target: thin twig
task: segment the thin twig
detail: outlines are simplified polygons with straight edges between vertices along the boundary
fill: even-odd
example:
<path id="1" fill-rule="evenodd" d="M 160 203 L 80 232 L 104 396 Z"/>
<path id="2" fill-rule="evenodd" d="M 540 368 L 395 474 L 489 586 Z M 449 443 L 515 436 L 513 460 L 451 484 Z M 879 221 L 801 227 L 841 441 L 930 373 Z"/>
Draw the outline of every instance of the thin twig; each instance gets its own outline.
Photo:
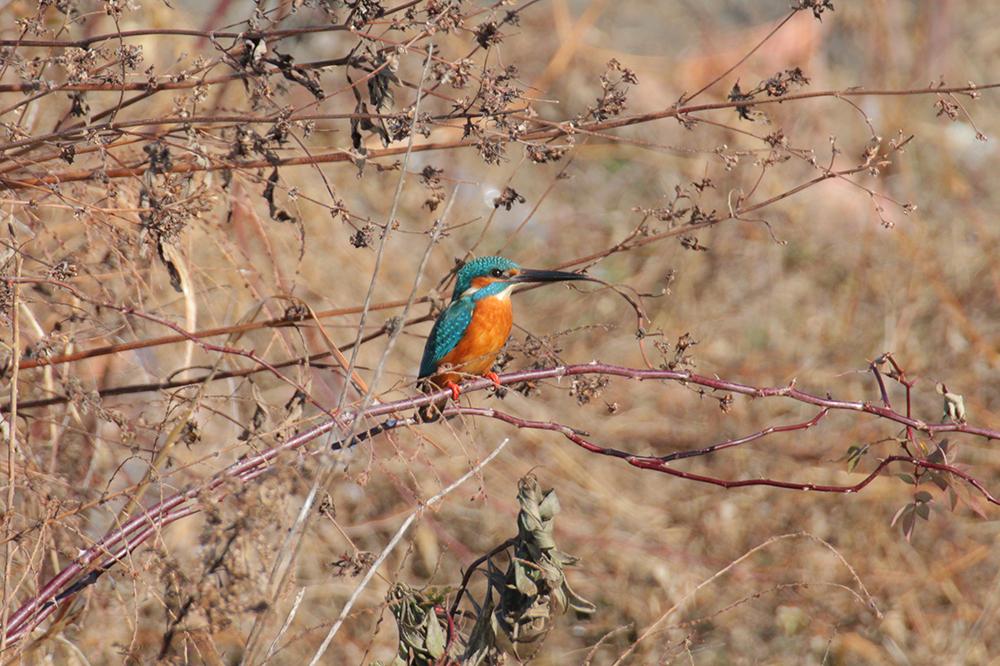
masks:
<path id="1" fill-rule="evenodd" d="M 273 467 L 274 461 L 285 453 L 298 449 L 335 430 L 343 432 L 344 424 L 377 417 L 412 411 L 422 406 L 436 403 L 452 395 L 449 389 L 371 406 L 363 413 L 344 413 L 339 421 L 327 420 L 271 448 L 241 460 L 205 481 L 167 498 L 143 511 L 79 554 L 75 560 L 46 583 L 9 618 L 8 641 L 21 639 L 54 612 L 58 605 L 97 580 L 101 574 L 168 524 L 194 514 L 201 510 L 193 503 L 220 488 L 231 478 L 248 483 Z M 867 402 L 848 401 L 814 395 L 791 386 L 759 387 L 683 371 L 632 368 L 595 363 L 507 373 L 499 377 L 501 385 L 581 375 L 606 375 L 648 381 L 672 381 L 759 398 L 781 398 L 828 409 L 870 414 L 884 420 L 910 426 L 931 436 L 947 432 L 963 433 L 991 440 L 1000 440 L 1000 431 L 961 423 L 928 423 Z M 635 467 L 657 471 L 688 480 L 729 488 L 749 486 L 769 486 L 775 488 L 837 493 L 855 493 L 867 486 L 890 464 L 905 463 L 954 475 L 972 486 L 992 503 L 1000 505 L 1000 501 L 971 475 L 953 466 L 907 456 L 891 456 L 883 459 L 871 473 L 856 485 L 834 486 L 763 479 L 727 480 L 676 470 L 655 456 L 642 456 L 600 446 L 586 440 L 581 432 L 563 424 L 526 420 L 489 409 L 451 406 L 444 413 L 493 418 L 515 426 L 558 432 L 590 452 L 622 459 Z M 460 387 L 463 395 L 495 386 L 491 380 L 483 378 L 466 382 Z M 413 419 L 391 419 L 370 431 L 374 433 L 402 425 L 416 425 Z M 369 438 L 360 435 L 337 443 L 336 448 L 349 448 Z M 94 570 L 91 566 L 102 557 L 108 558 Z"/>
<path id="2" fill-rule="evenodd" d="M 308 494 L 299 510 L 295 523 L 286 536 L 275 558 L 270 580 L 272 587 L 272 607 L 284 588 L 293 564 L 301 547 L 303 536 L 311 518 L 313 505 L 321 489 L 325 488 L 334 468 L 334 461 L 328 454 L 323 460 Z M 372 274 L 362 309 L 356 337 L 345 373 L 345 386 L 354 372 L 379 272 L 387 242 L 393 228 L 407 173 L 406 167 L 410 156 L 409 151 L 404 155 L 399 177 L 387 220 L 377 248 Z M 402 327 L 398 328 L 390 334 L 389 340 L 369 383 L 369 388 L 362 398 L 359 410 L 363 412 L 370 405 L 384 369 L 386 359 Z M 251 632 L 243 658 L 243 663 L 252 663 L 255 647 L 269 613 L 265 611 L 258 614 Z M 416 290 L 430 254 L 442 226 L 438 225 L 425 253 L 402 315 L 404 320 L 416 297 Z M 432 48 L 429 48 L 414 106 L 414 114 L 407 146 L 412 149 L 422 96 L 422 86 L 430 67 Z M 340 394 L 335 413 L 339 413 L 347 402 L 348 390 L 344 389 Z M 348 439 L 354 434 L 359 423 L 356 419 L 349 427 Z"/>
<path id="3" fill-rule="evenodd" d="M 619 666 L 636 648 L 638 644 L 654 633 L 667 618 L 687 603 L 702 589 L 728 573 L 740 564 L 756 553 L 780 541 L 791 539 L 808 538 L 824 545 L 839 555 L 827 542 L 807 532 L 795 532 L 772 537 L 750 549 L 708 578 L 704 580 L 686 594 L 666 611 L 641 634 L 614 662 L 612 666 Z M 845 565 L 867 598 L 869 608 L 875 613 L 877 617 L 881 617 L 881 613 L 871 596 L 852 567 L 840 556 L 840 561 Z"/>
<path id="4" fill-rule="evenodd" d="M 469 479 L 476 475 L 498 455 L 511 439 L 505 438 L 491 453 L 465 474 L 436 495 L 425 502 L 410 514 L 393 536 L 368 570 L 342 609 L 340 614 L 326 635 L 323 641 L 310 662 L 310 666 L 318 664 L 353 607 L 362 592 L 402 538 L 414 521 L 418 519 L 426 509 L 441 501 L 445 497 Z"/>
<path id="5" fill-rule="evenodd" d="M 735 102 L 718 102 L 683 107 L 673 106 L 661 110 L 582 125 L 584 130 L 599 131 L 618 128 L 707 111 L 783 103 L 791 101 L 829 97 L 902 96 L 980 91 L 1000 87 L 998 82 L 979 86 L 969 85 L 964 86 L 866 90 L 862 88 L 839 90 L 828 90 L 789 94 L 779 97 L 765 97 Z M 244 169 L 248 170 L 286 166 L 297 166 L 354 161 L 354 154 L 343 150 L 328 153 L 316 153 L 311 156 L 253 160 L 238 162 L 216 160 L 211 165 L 198 162 L 179 162 L 163 172 L 179 174 L 212 171 Z M 110 169 L 86 169 L 23 177 L 0 176 L 0 183 L 14 190 L 28 187 L 91 180 L 98 177 L 113 179 L 140 176 L 148 169 L 143 165 Z M 476 146 L 477 140 L 472 139 L 430 142 L 404 147 L 393 147 L 369 150 L 366 156 L 369 160 L 415 152 L 433 151 Z M 530 131 L 519 137 L 524 141 L 535 141 L 563 136 L 575 132 L 571 124 L 562 123 L 559 127 Z"/>
<path id="6" fill-rule="evenodd" d="M 734 64 L 706 84 L 696 92 L 688 96 L 682 97 L 678 104 L 687 104 L 692 100 L 711 88 L 738 68 L 744 63 L 780 30 L 788 21 L 792 19 L 799 10 L 796 9 L 791 12 L 780 21 L 770 32 L 745 54 Z"/>
<path id="7" fill-rule="evenodd" d="M 7 466 L 7 483 L 6 504 L 3 518 L 4 528 L 4 548 L 2 609 L 0 611 L 0 654 L 6 649 L 8 637 L 8 626 L 12 597 L 10 582 L 12 566 L 12 552 L 13 543 L 11 537 L 15 515 L 17 451 L 18 446 L 17 435 L 18 388 L 19 378 L 20 325 L 19 310 L 20 284 L 15 281 L 8 281 L 11 292 L 11 324 L 12 339 L 11 356 L 13 365 L 10 382 L 10 405 L 7 422 L 8 437 Z M 19 253 L 15 253 L 15 276 L 20 277 L 24 258 Z"/>

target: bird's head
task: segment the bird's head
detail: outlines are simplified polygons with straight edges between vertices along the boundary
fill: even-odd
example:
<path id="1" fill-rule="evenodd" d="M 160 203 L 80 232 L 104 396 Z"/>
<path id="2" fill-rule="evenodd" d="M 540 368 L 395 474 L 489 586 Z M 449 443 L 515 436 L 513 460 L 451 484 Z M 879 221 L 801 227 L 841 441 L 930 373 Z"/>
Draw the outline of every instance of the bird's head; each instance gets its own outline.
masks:
<path id="1" fill-rule="evenodd" d="M 464 297 L 470 297 L 477 300 L 484 297 L 508 294 L 512 288 L 518 284 L 578 280 L 590 280 L 588 276 L 577 273 L 522 268 L 517 263 L 500 256 L 486 256 L 471 260 L 458 271 L 456 284 L 452 300 L 456 301 Z"/>

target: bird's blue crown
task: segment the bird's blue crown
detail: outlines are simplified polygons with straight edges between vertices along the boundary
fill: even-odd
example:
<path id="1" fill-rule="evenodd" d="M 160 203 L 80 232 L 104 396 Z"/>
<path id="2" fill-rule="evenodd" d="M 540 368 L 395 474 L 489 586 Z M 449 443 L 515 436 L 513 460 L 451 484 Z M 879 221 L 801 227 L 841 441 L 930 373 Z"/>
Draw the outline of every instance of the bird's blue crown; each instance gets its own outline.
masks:
<path id="1" fill-rule="evenodd" d="M 504 271 L 519 269 L 518 264 L 504 257 L 498 256 L 484 256 L 472 260 L 467 263 L 458 271 L 456 285 L 453 293 L 452 302 L 457 300 L 472 286 L 473 278 L 490 276 L 491 272 L 497 269 Z"/>

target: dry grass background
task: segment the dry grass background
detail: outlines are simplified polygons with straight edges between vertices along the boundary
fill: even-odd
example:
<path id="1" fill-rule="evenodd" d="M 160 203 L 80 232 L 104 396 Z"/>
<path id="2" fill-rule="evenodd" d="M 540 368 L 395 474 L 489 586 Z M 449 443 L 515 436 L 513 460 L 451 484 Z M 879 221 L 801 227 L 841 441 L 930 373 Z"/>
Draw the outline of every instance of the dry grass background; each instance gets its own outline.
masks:
<path id="1" fill-rule="evenodd" d="M 337 457 L 326 500 L 305 532 L 288 585 L 272 600 L 271 568 L 317 471 L 316 458 L 290 453 L 273 471 L 202 514 L 173 524 L 81 595 L 68 622 L 20 656 L 24 663 L 238 663 L 257 616 L 265 649 L 302 592 L 301 601 L 269 664 L 308 661 L 359 581 L 332 564 L 360 552 L 379 553 L 410 511 L 463 474 L 507 437 L 512 441 L 494 462 L 421 518 L 367 587 L 326 654 L 326 664 L 392 660 L 397 635 L 383 598 L 391 582 L 454 587 L 464 566 L 515 532 L 517 479 L 530 471 L 559 494 L 558 543 L 582 561 L 568 572 L 574 588 L 599 608 L 592 618 L 560 617 L 533 664 L 611 663 L 660 617 L 660 629 L 637 644 L 627 663 L 997 664 L 1000 579 L 997 509 L 949 511 L 942 496 L 908 542 L 889 521 L 914 490 L 891 474 L 856 495 L 803 493 L 763 487 L 729 491 L 635 469 L 585 452 L 556 436 L 474 419 L 396 432 Z M 502 252 L 528 266 L 549 267 L 615 245 L 641 222 L 635 208 L 663 206 L 677 186 L 712 178 L 698 205 L 724 214 L 729 193 L 754 187 L 763 143 L 731 128 L 765 135 L 777 130 L 826 164 L 833 135 L 845 164 L 856 164 L 870 136 L 864 113 L 881 137 L 915 136 L 890 167 L 855 180 L 918 209 L 910 214 L 883 200 L 886 229 L 867 193 L 840 179 L 821 183 L 753 214 L 768 221 L 726 221 L 695 234 L 707 251 L 692 251 L 673 237 L 606 258 L 590 270 L 605 280 L 667 295 L 644 301 L 653 324 L 671 342 L 689 331 L 696 371 L 759 385 L 788 383 L 850 399 L 879 399 L 866 363 L 889 350 L 918 381 L 913 409 L 923 419 L 940 418 L 939 380 L 964 396 L 973 423 L 1000 427 L 1000 288 L 997 166 L 998 94 L 986 90 L 979 100 L 960 99 L 988 141 L 981 142 L 964 112 L 954 121 L 938 115 L 934 95 L 812 99 L 767 106 L 754 122 L 740 120 L 732 108 L 699 114 L 724 126 L 660 120 L 606 133 L 628 141 L 578 135 L 571 163 L 531 164 L 514 145 L 499 165 L 486 165 L 473 148 L 414 153 L 374 295 L 375 302 L 407 298 L 435 217 L 418 174 L 426 165 L 441 169 L 444 193 L 459 187 L 445 236 L 431 254 L 421 294 L 468 252 Z M 351 163 L 282 167 L 276 200 L 298 223 L 273 222 L 261 193 L 270 169 L 238 171 L 226 191 L 219 171 L 197 177 L 205 194 L 170 246 L 185 289 L 176 292 L 164 264 L 139 232 L 139 177 L 62 185 L 59 195 L 8 188 L 0 200 L 14 242 L 24 243 L 23 275 L 42 275 L 64 257 L 78 269 L 70 281 L 89 297 L 145 310 L 192 331 L 282 315 L 292 295 L 316 310 L 360 305 L 371 279 L 376 251 L 351 245 L 355 229 L 331 212 L 328 184 L 359 226 L 386 221 L 400 171 L 375 169 L 403 156 L 370 160 L 361 177 Z M 76 393 L 72 403 L 22 409 L 15 506 L 6 506 L 14 605 L 116 523 L 126 503 L 121 496 L 77 512 L 74 507 L 136 486 L 172 427 L 193 421 L 198 432 L 174 446 L 144 503 L 206 478 L 229 462 L 321 417 L 313 405 L 288 415 L 292 387 L 264 373 L 175 390 L 87 399 L 95 389 L 250 367 L 253 362 L 182 342 L 19 373 L 19 401 Z M 636 73 L 626 112 L 663 110 L 740 60 L 788 11 L 788 2 L 550 2 L 529 6 L 490 54 L 490 67 L 514 64 L 540 117 L 564 121 L 595 103 L 606 62 L 613 57 Z M 1000 11 L 989 3 L 841 2 L 820 21 L 801 11 L 751 58 L 697 101 L 722 101 L 738 78 L 744 90 L 784 68 L 801 67 L 815 89 L 920 88 L 937 81 L 991 83 L 1000 69 Z M 614 380 L 588 404 L 580 406 L 568 382 L 545 382 L 536 396 L 470 394 L 470 402 L 585 429 L 598 442 L 641 453 L 668 453 L 807 418 L 815 412 L 789 402 L 736 399 L 730 411 L 680 385 Z M 517 296 L 515 342 L 542 335 L 565 362 L 601 361 L 640 366 L 632 312 L 609 290 L 551 287 Z M 898 434 L 870 417 L 839 413 L 812 428 L 677 465 L 722 478 L 766 477 L 823 483 L 856 482 L 843 460 L 847 447 Z M 21 288 L 20 348 L 73 350 L 164 335 L 166 328 L 83 302 L 43 284 Z M 124 10 L 120 29 L 220 26 L 247 18 L 249 4 L 178 2 Z M 318 325 L 250 332 L 230 344 L 274 362 L 328 348 Z M 428 323 L 406 328 L 376 389 L 380 401 L 409 396 Z M 153 36 L 130 39 L 159 73 L 179 70 L 213 47 L 199 38 Z M 343 56 L 358 37 L 333 31 L 294 38 L 278 47 L 303 62 Z M 0 117 L 31 135 L 50 131 L 70 102 L 59 94 Z M 288 143 L 282 157 L 350 148 L 347 123 L 319 120 L 312 135 Z M 782 193 L 818 175 L 810 164 L 795 158 L 769 168 L 755 193 L 759 200 Z M 344 388 L 334 367 L 285 369 L 322 406 L 335 407 Z M 989 488 L 1000 489 L 994 443 L 966 438 L 957 459 Z M 172 114 L 192 101 L 186 91 L 166 91 L 121 112 L 120 119 Z M 247 114 L 247 92 L 239 81 L 209 89 L 201 108 Z M 89 22 L 57 35 L 64 40 L 116 29 L 99 3 L 84 3 Z M 323 319 L 324 334 L 339 345 L 354 340 L 358 317 Z M 448 59 L 472 48 L 475 36 L 459 31 L 434 37 Z M 21 35 L 11 18 L 33 15 L 33 2 L 3 2 L 3 38 Z M 385 347 L 383 337 L 361 348 L 359 374 L 368 380 Z M 79 168 L 56 162 L 34 165 L 35 153 L 14 160 L 15 175 Z M 507 183 L 526 199 L 483 227 Z M 325 113 L 351 113 L 355 98 L 345 91 L 317 105 Z M 142 134 L 134 146 L 109 153 L 107 169 L 141 159 Z M 695 587 L 769 538 L 801 533 L 769 544 L 696 592 Z M 319 24 L 322 11 L 302 6 L 281 27 Z M 419 82 L 422 55 L 403 58 L 399 79 Z M 290 83 L 281 103 L 301 106 L 314 100 L 307 91 Z M 118 92 L 87 93 L 92 110 L 114 106 Z M 267 414 L 251 438 L 238 439 L 260 408 Z M 339 69 L 321 82 L 328 92 L 347 85 Z M 397 311 L 373 312 L 366 325 L 376 331 Z M 20 92 L 0 94 L 0 109 L 25 99 Z M 532 362 L 516 345 L 508 369 Z M 460 130 L 439 127 L 430 139 L 456 139 Z M 394 108 L 413 102 L 413 90 L 399 89 Z M 876 615 L 845 561 L 877 603 Z M 427 109 L 448 111 L 448 103 L 431 97 Z M 59 13 L 50 7 L 47 27 L 56 30 Z M 18 81 L 7 67 L 0 84 Z"/>

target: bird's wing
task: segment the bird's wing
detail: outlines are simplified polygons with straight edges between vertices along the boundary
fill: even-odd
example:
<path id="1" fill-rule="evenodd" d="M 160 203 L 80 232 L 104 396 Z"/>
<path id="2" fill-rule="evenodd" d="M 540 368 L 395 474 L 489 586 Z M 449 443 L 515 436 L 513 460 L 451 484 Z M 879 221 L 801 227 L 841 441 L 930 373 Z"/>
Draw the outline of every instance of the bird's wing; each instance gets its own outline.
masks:
<path id="1" fill-rule="evenodd" d="M 472 300 L 466 298 L 451 303 L 438 318 L 431 331 L 426 343 L 420 367 L 419 377 L 424 378 L 435 374 L 437 370 L 437 365 L 443 357 L 449 353 L 458 344 L 472 320 L 475 304 Z"/>

